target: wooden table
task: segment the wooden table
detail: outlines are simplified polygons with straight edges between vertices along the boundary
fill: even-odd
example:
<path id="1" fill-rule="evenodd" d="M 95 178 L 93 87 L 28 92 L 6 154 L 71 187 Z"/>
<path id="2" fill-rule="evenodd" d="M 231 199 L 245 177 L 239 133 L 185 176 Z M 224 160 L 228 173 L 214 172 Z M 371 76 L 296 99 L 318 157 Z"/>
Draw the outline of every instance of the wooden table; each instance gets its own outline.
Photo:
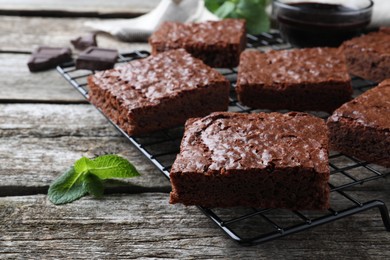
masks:
<path id="1" fill-rule="evenodd" d="M 154 166 L 108 123 L 106 119 L 78 93 L 54 70 L 36 73 L 29 73 L 26 63 L 32 50 L 38 45 L 69 46 L 69 40 L 88 31 L 83 25 L 85 21 L 102 19 L 90 17 L 85 18 L 77 17 L 82 14 L 100 14 L 99 9 L 92 5 L 79 6 L 67 4 L 66 11 L 69 17 L 40 17 L 36 14 L 58 15 L 58 6 L 49 5 L 51 1 L 41 1 L 42 5 L 34 6 L 28 1 L 14 3 L 10 1 L 0 1 L 1 16 L 0 21 L 0 174 L 0 259 L 55 258 L 152 258 L 253 259 L 257 258 L 272 259 L 302 258 L 323 259 L 390 259 L 390 233 L 386 231 L 377 210 L 372 210 L 300 233 L 252 247 L 243 247 L 233 242 L 195 207 L 173 206 L 168 204 L 169 182 Z M 51 182 L 81 156 L 93 156 L 106 153 L 118 153 L 129 159 L 138 169 L 143 176 L 129 180 L 129 186 L 119 192 L 110 188 L 109 193 L 99 200 L 87 197 L 63 206 L 56 206 L 47 201 L 46 192 Z M 380 199 L 390 205 L 390 181 L 388 178 L 352 188 L 359 197 L 365 199 Z M 150 48 L 144 43 L 123 43 L 107 36 L 99 35 L 98 42 L 101 47 L 117 48 L 121 51 Z M 123 9 L 113 1 L 110 11 L 111 15 L 117 13 L 123 16 Z M 137 6 L 138 9 L 130 9 L 127 15 L 150 10 L 151 6 Z M 31 16 L 14 16 L 20 14 Z"/>

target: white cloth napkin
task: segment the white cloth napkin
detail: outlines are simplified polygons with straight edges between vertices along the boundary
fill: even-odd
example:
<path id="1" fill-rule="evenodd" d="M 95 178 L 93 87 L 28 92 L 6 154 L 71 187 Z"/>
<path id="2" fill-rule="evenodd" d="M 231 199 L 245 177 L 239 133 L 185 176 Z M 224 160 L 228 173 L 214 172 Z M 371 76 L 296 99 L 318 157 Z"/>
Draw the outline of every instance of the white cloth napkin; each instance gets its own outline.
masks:
<path id="1" fill-rule="evenodd" d="M 374 4 L 373 9 L 373 13 L 371 22 L 370 27 L 390 26 L 390 1 L 388 0 L 373 0 Z"/>
<path id="2" fill-rule="evenodd" d="M 188 22 L 211 20 L 219 20 L 216 16 L 211 13 L 205 8 L 203 0 L 161 0 L 157 7 L 148 13 L 139 17 L 128 19 L 118 19 L 99 22 L 86 22 L 85 25 L 94 29 L 95 30 L 104 32 L 112 35 L 123 41 L 146 41 L 153 31 L 158 28 L 159 25 L 165 21 Z"/>

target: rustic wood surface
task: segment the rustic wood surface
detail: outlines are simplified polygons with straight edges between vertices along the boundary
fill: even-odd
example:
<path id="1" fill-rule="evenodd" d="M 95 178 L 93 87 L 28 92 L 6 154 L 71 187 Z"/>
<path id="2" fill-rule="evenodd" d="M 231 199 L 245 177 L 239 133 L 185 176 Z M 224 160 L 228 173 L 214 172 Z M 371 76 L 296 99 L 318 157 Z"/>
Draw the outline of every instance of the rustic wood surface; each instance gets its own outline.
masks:
<path id="1" fill-rule="evenodd" d="M 54 70 L 30 74 L 26 65 L 30 53 L 37 45 L 70 46 L 69 40 L 89 31 L 84 25 L 85 21 L 100 18 L 67 18 L 10 16 L 2 15 L 0 22 L 0 120 L 0 259 L 60 259 L 64 258 L 105 259 L 161 258 L 170 259 L 390 259 L 390 232 L 385 231 L 379 212 L 374 209 L 328 224 L 261 245 L 250 247 L 242 247 L 231 240 L 195 207 L 173 206 L 168 204 L 169 182 L 156 168 L 107 122 L 105 118 L 94 108 Z M 45 196 L 49 184 L 82 155 L 93 156 L 106 153 L 119 153 L 134 163 L 142 176 L 128 180 L 121 186 L 111 186 L 103 199 L 83 198 L 73 203 L 61 206 L 52 205 Z M 78 7 L 83 12 L 100 13 L 97 2 L 81 1 L 62 7 L 60 1 L 36 1 L 37 5 L 32 6 L 32 1 L 0 1 L 1 10 L 63 10 L 77 13 Z M 390 179 L 386 178 L 349 189 L 362 200 L 380 199 L 390 205 Z M 99 46 L 115 48 L 124 51 L 150 48 L 144 43 L 124 43 L 105 35 L 98 35 Z M 105 2 L 107 10 L 121 10 L 121 1 Z M 148 0 L 133 12 L 148 8 Z M 140 1 L 125 1 L 131 3 Z"/>
<path id="2" fill-rule="evenodd" d="M 58 16 L 62 15 L 73 16 L 85 16 L 118 17 L 131 17 L 145 13 L 151 10 L 158 4 L 159 0 L 149 0 L 145 1 L 133 0 L 121 0 L 107 1 L 103 0 L 83 1 L 78 1 L 58 0 L 54 1 L 48 0 L 15 0 L 11 1 L 7 0 L 0 0 L 0 14 L 15 15 L 54 15 Z"/>
<path id="3" fill-rule="evenodd" d="M 95 18 L 62 18 L 40 17 L 27 17 L 29 18 L 14 16 L 0 16 L 0 52 L 32 52 L 38 45 L 43 45 L 59 47 L 71 47 L 70 39 L 71 40 L 91 31 L 91 28 L 85 26 L 85 21 L 99 21 Z M 108 35 L 104 34 L 99 34 L 97 37 L 97 42 L 100 47 L 107 48 L 116 48 L 120 51 L 130 51 L 138 49 L 150 49 L 148 45 L 144 43 L 136 43 L 120 42 Z M 74 53 L 77 54 L 77 51 L 73 49 Z"/>

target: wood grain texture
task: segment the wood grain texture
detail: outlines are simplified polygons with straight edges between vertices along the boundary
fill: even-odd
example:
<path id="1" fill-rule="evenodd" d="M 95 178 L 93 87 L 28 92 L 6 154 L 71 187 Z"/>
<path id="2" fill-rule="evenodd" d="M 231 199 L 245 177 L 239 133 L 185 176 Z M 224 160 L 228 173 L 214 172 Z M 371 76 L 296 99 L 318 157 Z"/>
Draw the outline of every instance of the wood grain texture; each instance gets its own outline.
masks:
<path id="1" fill-rule="evenodd" d="M 126 0 L 118 1 L 120 0 L 108 1 L 101 0 L 87 1 L 83 0 L 79 1 L 74 1 L 58 0 L 54 1 L 46 0 L 19 0 L 15 1 L 4 0 L 0 0 L 0 10 L 2 14 L 35 14 L 47 15 L 60 12 L 65 13 L 83 14 L 105 15 L 109 14 L 113 15 L 118 14 L 131 16 L 132 14 L 136 14 L 148 12 L 158 4 L 159 0 L 138 1 L 136 0 Z"/>
<path id="2" fill-rule="evenodd" d="M 1 102 L 49 102 L 53 103 L 74 102 L 78 103 L 83 102 L 85 103 L 85 99 L 66 82 L 54 69 L 52 70 L 35 73 L 29 72 L 27 64 L 30 55 L 22 54 L 0 54 L 0 79 L 1 84 L 0 99 Z"/>
<path id="3" fill-rule="evenodd" d="M 111 124 L 91 105 L 65 105 L 43 104 L 0 104 L 0 166 L 1 186 L 47 187 L 57 176 L 82 156 L 92 157 L 108 153 L 121 154 L 135 164 L 142 176 L 129 180 L 132 183 L 146 187 L 163 187 L 167 192 L 170 188 L 169 183 L 157 169 L 126 139 L 119 134 Z"/>
<path id="4" fill-rule="evenodd" d="M 253 247 L 242 247 L 232 242 L 198 210 L 193 207 L 173 206 L 168 204 L 167 194 L 155 193 L 109 196 L 99 201 L 87 197 L 66 206 L 53 206 L 44 195 L 0 198 L 0 253 L 3 258 L 34 258 L 71 258 L 94 259 L 122 258 L 131 259 L 135 258 L 192 259 L 317 259 L 388 259 L 390 255 L 388 248 L 390 233 L 385 231 L 377 212 L 370 211 L 301 233 Z"/>
<path id="5" fill-rule="evenodd" d="M 264 259 L 390 259 L 390 232 L 385 232 L 378 210 L 370 210 L 317 228 L 253 247 L 241 247 L 230 240 L 205 216 L 196 208 L 168 204 L 169 183 L 157 169 L 124 138 L 55 71 L 29 73 L 26 64 L 30 53 L 37 45 L 70 46 L 70 40 L 89 31 L 84 25 L 85 21 L 102 21 L 96 18 L 56 18 L 0 16 L 0 103 L 0 259 L 55 259 L 70 258 L 93 259 Z M 135 164 L 142 176 L 127 180 L 130 185 L 106 189 L 108 194 L 98 201 L 87 196 L 73 203 L 61 206 L 52 205 L 44 194 L 52 180 L 84 154 L 89 157 L 105 153 L 119 153 Z M 0 9 L 29 10 L 59 10 L 73 12 L 114 12 L 133 0 L 101 2 L 91 1 L 62 1 L 32 0 L 0 1 Z M 360 200 L 380 199 L 390 205 L 390 177 L 351 188 Z M 124 51 L 150 48 L 144 43 L 124 43 L 105 35 L 98 35 L 98 43 L 101 47 L 114 48 Z M 249 228 L 249 233 L 263 228 L 257 219 L 242 224 Z M 237 216 L 248 209 L 218 210 L 222 215 Z M 280 215 L 282 223 L 291 221 L 289 215 L 281 210 Z M 339 200 L 332 198 L 332 206 L 338 207 Z M 144 1 L 140 6 L 148 5 L 153 1 Z"/>
<path id="6" fill-rule="evenodd" d="M 91 31 L 91 29 L 83 24 L 87 21 L 103 21 L 95 18 L 53 18 L 31 17 L 0 16 L 0 52 L 9 52 L 13 51 L 18 52 L 32 52 L 37 46 L 44 45 L 55 47 L 71 47 L 70 39 L 71 40 Z M 97 43 L 99 47 L 106 48 L 115 48 L 122 52 L 143 49 L 150 50 L 149 46 L 145 43 L 132 43 L 122 42 L 106 34 L 99 34 L 97 37 Z M 77 51 L 73 49 L 75 55 L 77 55 Z"/>

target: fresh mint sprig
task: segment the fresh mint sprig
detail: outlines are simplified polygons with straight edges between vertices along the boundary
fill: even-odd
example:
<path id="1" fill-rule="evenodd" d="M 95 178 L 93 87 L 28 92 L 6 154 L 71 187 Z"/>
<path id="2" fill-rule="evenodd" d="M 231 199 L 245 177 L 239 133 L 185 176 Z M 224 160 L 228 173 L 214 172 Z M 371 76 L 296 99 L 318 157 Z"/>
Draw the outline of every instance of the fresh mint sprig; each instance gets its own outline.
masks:
<path id="1" fill-rule="evenodd" d="M 84 157 L 76 161 L 72 167 L 71 167 L 55 180 L 50 186 L 48 192 L 48 197 L 51 202 L 55 204 L 62 204 L 69 203 L 82 197 L 89 194 L 95 197 L 101 197 L 104 192 L 103 180 L 114 178 L 128 178 L 138 176 L 140 175 L 134 166 L 127 160 L 117 155 L 104 155 L 91 159 Z"/>
<path id="2" fill-rule="evenodd" d="M 265 10 L 267 6 L 270 2 L 269 0 L 205 0 L 205 4 L 206 8 L 220 18 L 238 18 L 245 19 L 247 24 L 247 29 L 249 33 L 254 34 L 259 34 L 268 31 L 270 27 L 270 21 L 268 16 Z"/>

